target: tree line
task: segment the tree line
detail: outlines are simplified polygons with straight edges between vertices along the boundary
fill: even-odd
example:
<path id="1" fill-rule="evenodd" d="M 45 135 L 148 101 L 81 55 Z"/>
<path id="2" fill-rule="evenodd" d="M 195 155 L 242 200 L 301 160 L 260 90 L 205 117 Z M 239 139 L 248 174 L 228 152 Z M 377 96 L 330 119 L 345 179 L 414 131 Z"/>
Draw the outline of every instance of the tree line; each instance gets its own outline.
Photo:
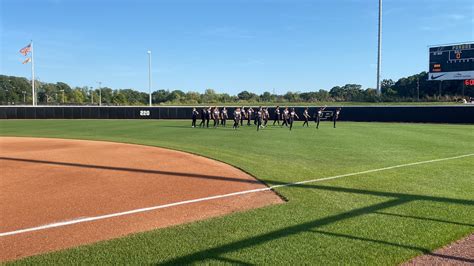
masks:
<path id="1" fill-rule="evenodd" d="M 185 104 L 194 105 L 198 104 L 227 103 L 234 104 L 249 103 L 300 103 L 305 102 L 309 103 L 316 102 L 402 102 L 425 101 L 457 101 L 463 97 L 474 97 L 474 88 L 464 85 L 463 81 L 428 81 L 428 73 L 423 72 L 408 77 L 400 78 L 397 82 L 387 78 L 381 82 L 381 95 L 377 94 L 376 90 L 371 88 L 363 89 L 361 85 L 355 84 L 348 84 L 341 86 L 336 86 L 328 90 L 323 89 L 304 92 L 295 92 L 289 91 L 284 94 L 275 94 L 268 92 L 258 94 L 247 91 L 242 91 L 236 95 L 230 95 L 226 93 L 219 93 L 212 89 L 208 89 L 203 93 L 193 91 L 185 92 L 181 90 L 159 90 L 152 92 L 152 101 L 154 105 L 165 104 Z M 147 105 L 149 101 L 149 94 L 132 89 L 114 89 L 107 87 L 98 88 L 86 87 L 72 87 L 64 82 L 50 83 L 35 80 L 35 86 L 37 93 L 38 104 L 43 105 L 98 105 L 99 101 L 104 105 Z M 0 75 L 0 104 L 5 105 L 31 104 L 32 100 L 31 89 L 31 81 L 23 77 Z"/>

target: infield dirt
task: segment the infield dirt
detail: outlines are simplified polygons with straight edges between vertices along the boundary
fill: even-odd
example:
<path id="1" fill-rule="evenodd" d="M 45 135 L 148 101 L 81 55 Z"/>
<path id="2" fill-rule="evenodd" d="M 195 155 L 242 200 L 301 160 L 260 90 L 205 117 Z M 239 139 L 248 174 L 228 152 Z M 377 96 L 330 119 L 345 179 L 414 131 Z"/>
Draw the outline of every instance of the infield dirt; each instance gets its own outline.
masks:
<path id="1" fill-rule="evenodd" d="M 155 147 L 107 142 L 57 139 L 2 137 L 0 141 L 0 160 L 1 166 L 0 193 L 0 233 L 8 232 L 87 217 L 98 216 L 153 206 L 266 187 L 266 186 L 251 176 L 229 165 L 217 161 L 186 153 Z M 270 190 L 258 193 L 254 193 L 176 206 L 168 208 L 29 232 L 14 234 L 0 237 L 0 261 L 7 261 L 33 255 L 124 236 L 130 234 L 194 221 L 283 202 L 281 198 Z"/>

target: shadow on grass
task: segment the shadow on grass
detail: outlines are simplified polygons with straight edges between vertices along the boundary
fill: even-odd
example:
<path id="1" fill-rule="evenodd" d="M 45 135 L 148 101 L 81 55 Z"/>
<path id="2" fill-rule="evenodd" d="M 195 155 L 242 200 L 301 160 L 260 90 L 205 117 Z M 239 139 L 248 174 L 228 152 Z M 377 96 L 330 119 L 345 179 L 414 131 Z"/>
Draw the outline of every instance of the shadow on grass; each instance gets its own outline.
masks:
<path id="1" fill-rule="evenodd" d="M 243 179 L 231 177 L 219 176 L 206 175 L 202 174 L 188 173 L 154 170 L 142 169 L 119 167 L 105 166 L 74 163 L 60 162 L 30 159 L 17 158 L 5 157 L 0 157 L 0 160 L 15 161 L 19 162 L 32 163 L 53 165 L 62 166 L 75 167 L 95 169 L 116 171 L 135 172 L 149 174 L 167 175 L 184 177 L 195 178 L 209 179 L 214 180 L 245 183 L 262 184 L 260 181 L 253 179 Z"/>
<path id="2" fill-rule="evenodd" d="M 408 215 L 404 215 L 392 213 L 384 212 L 376 212 L 374 213 L 384 215 L 397 217 L 404 218 L 409 218 L 417 220 L 426 221 L 430 221 L 442 223 L 449 223 L 449 224 L 465 226 L 474 227 L 474 224 L 466 223 L 462 223 L 458 222 L 450 221 L 439 219 L 423 217 L 414 216 Z"/>
<path id="3" fill-rule="evenodd" d="M 388 241 L 369 239 L 371 238 L 365 238 L 349 235 L 337 233 L 323 231 L 317 230 L 311 230 L 311 232 L 334 237 L 346 238 L 346 239 L 362 241 L 392 246 L 413 250 L 422 252 L 422 253 L 431 255 L 432 256 L 440 257 L 445 259 L 454 260 L 461 262 L 474 263 L 474 260 L 467 258 L 460 257 L 441 254 L 433 253 L 429 250 L 425 248 L 397 243 L 388 242 Z"/>
<path id="4" fill-rule="evenodd" d="M 419 200 L 454 204 L 469 205 L 474 205 L 474 201 L 468 200 L 429 196 L 387 192 L 372 191 L 349 188 L 302 184 L 294 185 L 295 186 L 310 189 L 316 189 L 330 191 L 385 197 L 390 198 L 386 201 L 365 207 L 355 209 L 342 213 L 287 227 L 256 236 L 247 238 L 183 256 L 169 260 L 158 264 L 169 265 L 178 265 L 194 263 L 204 260 L 209 259 L 225 262 L 229 262 L 228 259 L 223 260 L 221 255 L 231 252 L 260 245 L 273 240 L 283 238 L 303 232 L 311 232 L 328 235 L 335 237 L 340 237 L 386 245 L 399 247 L 454 260 L 461 262 L 473 262 L 472 260 L 464 258 L 431 253 L 428 249 L 421 247 L 385 241 L 327 232 L 317 230 L 317 228 L 344 220 L 368 214 L 376 214 L 385 209 L 402 205 L 411 202 Z M 448 221 L 436 220 L 438 222 L 452 223 Z M 430 217 L 425 220 L 435 220 Z M 416 218 L 423 219 L 423 217 L 417 217 Z M 271 181 L 269 182 L 275 184 L 275 182 Z M 405 217 L 410 219 L 414 217 Z M 461 224 L 470 226 L 469 224 Z"/>

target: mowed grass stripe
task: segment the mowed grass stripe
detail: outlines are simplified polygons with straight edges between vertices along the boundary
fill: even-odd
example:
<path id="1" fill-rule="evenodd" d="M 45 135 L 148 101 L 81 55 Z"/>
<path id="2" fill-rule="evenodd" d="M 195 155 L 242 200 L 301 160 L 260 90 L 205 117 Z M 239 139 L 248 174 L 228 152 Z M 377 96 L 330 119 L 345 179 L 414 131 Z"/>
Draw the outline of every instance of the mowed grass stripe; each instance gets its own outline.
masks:
<path id="1" fill-rule="evenodd" d="M 473 157 L 467 157 L 458 160 L 446 161 L 327 181 L 316 184 L 303 184 L 293 187 L 277 188 L 278 192 L 289 199 L 288 203 L 185 225 L 133 235 L 123 238 L 55 253 L 28 258 L 17 263 L 53 264 L 160 263 L 180 264 L 197 262 L 208 263 L 262 263 L 285 264 L 303 262 L 315 264 L 395 264 L 448 243 L 474 231 Z M 270 185 L 301 181 L 407 163 L 473 153 L 474 126 L 468 125 L 397 124 L 375 123 L 339 123 L 337 129 L 332 129 L 330 123 L 323 123 L 318 131 L 314 128 L 303 129 L 299 123 L 292 132 L 281 128 L 269 128 L 257 133 L 255 129 L 245 127 L 236 131 L 229 129 L 191 129 L 189 121 L 98 121 L 90 120 L 4 121 L 0 122 L 0 135 L 7 135 L 91 139 L 116 141 L 161 146 L 190 152 L 224 161 L 243 169 Z"/>

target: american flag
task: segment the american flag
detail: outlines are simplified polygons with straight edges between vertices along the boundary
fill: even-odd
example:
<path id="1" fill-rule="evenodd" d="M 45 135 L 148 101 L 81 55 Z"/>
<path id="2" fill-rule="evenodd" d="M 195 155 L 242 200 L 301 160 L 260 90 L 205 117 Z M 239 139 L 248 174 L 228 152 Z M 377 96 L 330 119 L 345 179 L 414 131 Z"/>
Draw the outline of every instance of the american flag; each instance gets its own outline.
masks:
<path id="1" fill-rule="evenodd" d="M 31 60 L 30 56 L 29 58 L 28 58 L 21 63 L 24 64 L 25 64 L 30 62 Z"/>
<path id="2" fill-rule="evenodd" d="M 20 50 L 19 52 L 25 56 L 31 51 L 31 42 L 30 44 Z"/>

